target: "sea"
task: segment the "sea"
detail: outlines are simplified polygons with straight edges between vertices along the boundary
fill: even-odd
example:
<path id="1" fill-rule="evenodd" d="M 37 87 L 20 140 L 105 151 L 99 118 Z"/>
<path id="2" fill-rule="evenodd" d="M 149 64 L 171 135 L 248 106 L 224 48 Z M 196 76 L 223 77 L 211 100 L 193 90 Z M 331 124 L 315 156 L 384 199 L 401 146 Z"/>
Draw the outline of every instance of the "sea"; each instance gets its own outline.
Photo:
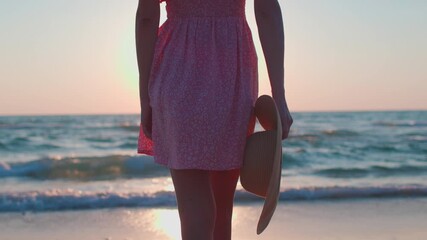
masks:
<path id="1" fill-rule="evenodd" d="M 53 116 L 0 116 L 0 212 L 36 212 L 131 207 L 159 208 L 177 206 L 172 183 L 168 169 L 154 163 L 152 156 L 136 154 L 140 115 L 134 115 L 75 115 Z M 360 200 L 373 198 L 383 200 L 394 198 L 427 198 L 427 111 L 361 111 L 357 112 L 293 112 L 294 121 L 289 138 L 282 142 L 283 156 L 280 203 Z M 262 199 L 246 192 L 239 184 L 235 196 L 235 204 L 260 203 Z M 262 130 L 257 122 L 256 131 Z"/>

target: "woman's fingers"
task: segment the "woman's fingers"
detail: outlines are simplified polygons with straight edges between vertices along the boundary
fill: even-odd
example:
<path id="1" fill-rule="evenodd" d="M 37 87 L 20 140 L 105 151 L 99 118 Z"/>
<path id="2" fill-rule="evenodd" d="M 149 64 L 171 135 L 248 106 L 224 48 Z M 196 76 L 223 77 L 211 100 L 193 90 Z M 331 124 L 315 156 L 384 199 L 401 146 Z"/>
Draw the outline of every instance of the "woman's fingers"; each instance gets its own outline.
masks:
<path id="1" fill-rule="evenodd" d="M 285 100 L 280 100 L 275 102 L 278 108 L 281 120 L 282 126 L 282 140 L 288 138 L 291 126 L 293 123 L 293 119 L 290 113 Z"/>
<path id="2" fill-rule="evenodd" d="M 289 137 L 290 128 L 293 122 L 293 120 L 288 110 L 287 115 L 285 112 L 285 116 L 286 117 L 282 118 L 282 140 L 283 140 Z"/>

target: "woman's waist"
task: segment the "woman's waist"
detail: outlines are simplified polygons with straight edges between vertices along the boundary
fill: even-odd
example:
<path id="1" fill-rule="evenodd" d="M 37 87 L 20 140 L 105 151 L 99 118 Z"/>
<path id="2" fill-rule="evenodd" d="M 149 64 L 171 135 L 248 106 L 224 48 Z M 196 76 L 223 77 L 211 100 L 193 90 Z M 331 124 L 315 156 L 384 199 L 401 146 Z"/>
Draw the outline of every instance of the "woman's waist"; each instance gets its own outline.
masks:
<path id="1" fill-rule="evenodd" d="M 191 7 L 187 7 L 178 5 L 173 5 L 171 1 L 166 7 L 167 13 L 167 18 L 228 18 L 226 17 L 245 18 L 245 10 L 244 6 L 235 5 L 232 7 L 228 7 L 220 8 L 217 6 L 200 5 L 196 5 Z"/>
<path id="2" fill-rule="evenodd" d="M 166 20 L 172 21 L 176 20 L 177 21 L 196 21 L 200 22 L 201 21 L 230 21 L 239 22 L 246 21 L 246 17 L 245 16 L 235 15 L 220 15 L 222 16 L 214 15 L 216 16 L 207 15 L 203 16 L 199 15 L 168 15 Z"/>

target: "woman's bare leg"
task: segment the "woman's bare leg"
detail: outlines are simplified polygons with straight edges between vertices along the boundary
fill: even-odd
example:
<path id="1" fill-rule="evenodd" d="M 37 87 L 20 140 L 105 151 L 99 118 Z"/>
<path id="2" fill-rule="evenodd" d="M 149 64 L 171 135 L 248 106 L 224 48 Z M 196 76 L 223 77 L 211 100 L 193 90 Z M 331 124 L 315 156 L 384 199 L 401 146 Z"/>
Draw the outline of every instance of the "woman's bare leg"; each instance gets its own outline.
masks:
<path id="1" fill-rule="evenodd" d="M 181 234 L 183 240 L 212 240 L 215 222 L 216 209 L 215 202 L 212 190 L 210 175 L 209 171 L 199 170 L 178 170 L 170 169 L 170 171 L 174 185 L 178 205 L 178 209 L 181 222 Z"/>
<path id="2" fill-rule="evenodd" d="M 233 201 L 237 182 L 239 177 L 240 172 L 239 168 L 234 170 L 226 171 L 211 171 L 211 177 L 212 187 L 214 195 L 216 206 L 216 217 L 214 233 L 214 240 L 231 240 L 232 224 Z"/>

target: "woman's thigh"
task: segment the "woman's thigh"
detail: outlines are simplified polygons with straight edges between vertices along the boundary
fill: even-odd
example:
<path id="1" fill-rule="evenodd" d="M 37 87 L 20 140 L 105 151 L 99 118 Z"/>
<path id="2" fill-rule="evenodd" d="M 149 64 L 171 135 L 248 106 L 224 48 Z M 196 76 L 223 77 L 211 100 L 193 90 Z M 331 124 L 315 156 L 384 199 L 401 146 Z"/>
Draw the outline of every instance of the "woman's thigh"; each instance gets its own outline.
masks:
<path id="1" fill-rule="evenodd" d="M 210 222 L 215 220 L 215 202 L 211 184 L 210 173 L 209 171 L 201 170 L 178 170 L 170 169 L 170 171 L 174 185 L 181 220 L 189 221 L 196 218 L 198 222 L 202 218 Z"/>

